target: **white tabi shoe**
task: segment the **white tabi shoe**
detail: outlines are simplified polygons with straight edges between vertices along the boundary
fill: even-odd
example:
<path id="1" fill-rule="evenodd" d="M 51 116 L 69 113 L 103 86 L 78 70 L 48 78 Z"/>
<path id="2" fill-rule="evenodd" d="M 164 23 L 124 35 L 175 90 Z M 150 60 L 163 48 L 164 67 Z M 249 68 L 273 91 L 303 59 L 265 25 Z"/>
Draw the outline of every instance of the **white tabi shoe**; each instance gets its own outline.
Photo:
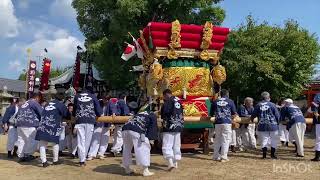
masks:
<path id="1" fill-rule="evenodd" d="M 229 159 L 221 159 L 220 162 L 225 163 L 225 162 L 229 162 Z"/>
<path id="2" fill-rule="evenodd" d="M 143 170 L 143 176 L 145 177 L 154 175 L 154 173 L 149 171 L 148 168 L 147 168 Z"/>
<path id="3" fill-rule="evenodd" d="M 85 160 L 89 161 L 93 160 L 93 157 L 90 156 Z"/>
<path id="4" fill-rule="evenodd" d="M 101 160 L 104 160 L 106 157 L 104 155 L 100 155 L 97 157 Z"/>
<path id="5" fill-rule="evenodd" d="M 177 170 L 178 166 L 178 162 L 176 160 L 174 163 L 174 168 L 176 168 Z"/>
<path id="6" fill-rule="evenodd" d="M 173 159 L 168 159 L 168 171 L 172 171 L 175 167 L 175 163 L 174 165 Z"/>

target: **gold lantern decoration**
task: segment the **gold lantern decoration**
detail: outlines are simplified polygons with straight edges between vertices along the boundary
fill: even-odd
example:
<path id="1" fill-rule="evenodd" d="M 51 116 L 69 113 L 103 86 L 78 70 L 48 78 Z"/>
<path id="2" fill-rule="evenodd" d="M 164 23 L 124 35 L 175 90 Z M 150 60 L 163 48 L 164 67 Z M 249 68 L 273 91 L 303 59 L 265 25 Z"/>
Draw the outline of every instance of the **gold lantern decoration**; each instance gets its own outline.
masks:
<path id="1" fill-rule="evenodd" d="M 226 80 L 226 72 L 225 68 L 221 65 L 219 65 L 221 64 L 217 65 L 212 69 L 211 74 L 213 81 L 220 85 Z"/>

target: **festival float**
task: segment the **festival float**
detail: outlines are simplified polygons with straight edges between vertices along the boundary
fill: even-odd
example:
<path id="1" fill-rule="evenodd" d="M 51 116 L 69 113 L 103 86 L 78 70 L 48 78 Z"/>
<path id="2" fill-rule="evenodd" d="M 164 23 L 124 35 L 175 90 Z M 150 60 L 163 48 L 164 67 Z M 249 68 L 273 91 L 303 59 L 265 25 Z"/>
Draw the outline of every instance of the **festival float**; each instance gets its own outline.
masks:
<path id="1" fill-rule="evenodd" d="M 211 105 L 211 101 L 218 97 L 221 89 L 221 84 L 225 81 L 227 77 L 225 69 L 220 63 L 220 56 L 225 44 L 228 40 L 229 28 L 214 26 L 211 22 L 207 22 L 203 25 L 196 25 L 182 24 L 177 20 L 171 23 L 155 22 L 150 22 L 146 27 L 139 31 L 140 36 L 137 40 L 129 33 L 132 37 L 135 45 L 128 44 L 122 58 L 126 60 L 136 54 L 141 60 L 141 74 L 139 78 L 139 85 L 145 92 L 150 101 L 142 108 L 147 108 L 152 103 L 161 108 L 162 91 L 165 89 L 170 89 L 174 96 L 178 97 L 184 108 L 184 130 L 182 134 L 182 148 L 187 149 L 193 149 L 202 148 L 205 153 L 209 153 L 208 144 L 208 129 L 214 127 L 215 118 L 210 116 Z M 97 121 L 111 123 L 126 123 L 131 116 L 104 116 L 98 118 Z M 252 123 L 251 119 L 247 117 L 240 118 L 236 115 L 232 122 L 245 124 Z M 312 118 L 306 118 L 307 125 L 312 123 Z M 161 120 L 159 116 L 158 123 L 161 128 Z M 254 119 L 255 124 L 258 119 Z"/>
<path id="2" fill-rule="evenodd" d="M 163 90 L 168 88 L 172 91 L 174 96 L 178 97 L 183 105 L 185 118 L 185 128 L 182 137 L 182 148 L 193 149 L 201 147 L 206 149 L 208 133 L 208 128 L 213 128 L 213 121 L 215 119 L 210 117 L 211 99 L 217 97 L 221 89 L 221 85 L 226 79 L 226 73 L 225 69 L 219 62 L 219 58 L 229 34 L 230 30 L 229 28 L 215 26 L 211 23 L 207 22 L 203 25 L 196 25 L 182 24 L 177 20 L 171 23 L 151 22 L 142 30 L 140 30 L 140 36 L 136 41 L 133 37 L 136 46 L 129 45 L 126 51 L 130 53 L 133 47 L 141 59 L 143 69 L 139 79 L 139 86 L 145 91 L 150 103 L 154 103 L 161 102 Z M 98 121 L 111 122 L 126 122 L 129 117 L 108 117 L 100 117 Z M 160 101 L 155 100 L 160 99 Z"/>

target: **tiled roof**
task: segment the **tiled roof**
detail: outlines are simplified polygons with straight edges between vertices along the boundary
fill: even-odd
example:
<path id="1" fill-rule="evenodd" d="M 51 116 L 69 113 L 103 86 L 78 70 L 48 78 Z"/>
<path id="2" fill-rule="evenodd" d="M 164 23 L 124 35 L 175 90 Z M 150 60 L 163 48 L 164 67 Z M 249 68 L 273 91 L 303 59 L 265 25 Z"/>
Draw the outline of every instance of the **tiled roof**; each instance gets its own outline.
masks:
<path id="1" fill-rule="evenodd" d="M 10 91 L 24 93 L 22 92 L 26 92 L 25 91 L 26 82 L 24 81 L 18 80 L 14 80 L 10 79 L 0 78 L 0 90 L 2 91 L 4 86 L 8 87 L 7 88 L 7 91 L 10 92 Z"/>
<path id="2" fill-rule="evenodd" d="M 59 76 L 54 78 L 51 78 L 50 80 L 51 84 L 55 85 L 56 84 L 61 84 L 69 82 L 72 79 L 74 70 L 75 69 L 71 68 Z M 92 66 L 93 78 L 99 81 L 103 81 L 103 79 L 99 76 L 99 72 L 98 71 L 95 67 L 96 66 Z M 86 63 L 82 62 L 81 61 L 80 68 L 80 74 L 85 74 L 87 70 L 87 68 Z"/>

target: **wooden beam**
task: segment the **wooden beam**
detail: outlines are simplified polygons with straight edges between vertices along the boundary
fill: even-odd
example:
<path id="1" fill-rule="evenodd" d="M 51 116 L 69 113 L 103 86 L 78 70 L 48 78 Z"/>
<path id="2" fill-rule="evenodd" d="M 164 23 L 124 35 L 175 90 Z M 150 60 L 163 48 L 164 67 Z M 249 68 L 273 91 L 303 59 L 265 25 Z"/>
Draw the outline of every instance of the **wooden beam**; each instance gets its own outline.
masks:
<path id="1" fill-rule="evenodd" d="M 97 120 L 98 122 L 113 123 L 126 123 L 131 116 L 100 116 L 102 117 L 98 117 Z M 215 121 L 215 117 L 203 117 L 189 116 L 185 116 L 184 119 L 185 122 L 194 122 L 192 123 L 199 122 L 209 122 L 214 123 Z M 249 117 L 234 117 L 233 120 L 233 122 L 244 124 L 248 124 L 252 123 Z M 312 118 L 306 118 L 306 123 L 308 124 L 312 124 L 313 120 Z M 257 123 L 258 122 L 257 118 L 255 118 L 253 123 Z M 158 123 L 160 121 L 161 123 L 162 119 L 158 118 L 158 119 Z"/>

